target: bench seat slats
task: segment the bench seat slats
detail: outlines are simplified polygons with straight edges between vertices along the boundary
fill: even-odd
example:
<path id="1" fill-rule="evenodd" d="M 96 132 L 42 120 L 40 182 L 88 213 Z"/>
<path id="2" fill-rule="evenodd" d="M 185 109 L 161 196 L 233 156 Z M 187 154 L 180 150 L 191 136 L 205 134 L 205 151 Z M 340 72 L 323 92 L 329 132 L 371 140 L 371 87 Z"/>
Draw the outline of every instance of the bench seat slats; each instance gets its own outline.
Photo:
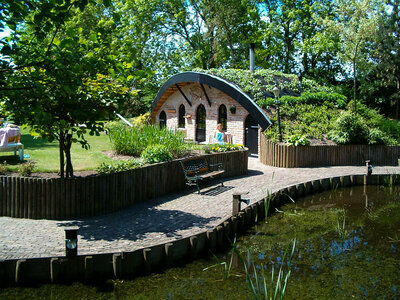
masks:
<path id="1" fill-rule="evenodd" d="M 199 180 L 207 179 L 216 176 L 223 174 L 225 172 L 222 168 L 222 164 L 220 163 L 213 165 L 209 166 L 207 161 L 205 157 L 197 157 L 193 158 L 184 159 L 179 161 L 181 165 L 186 180 L 186 184 L 191 186 L 196 184 L 199 194 L 200 190 L 198 183 Z M 210 171 L 210 167 L 218 167 L 218 170 L 214 171 Z M 220 185 L 223 185 L 222 181 Z"/>

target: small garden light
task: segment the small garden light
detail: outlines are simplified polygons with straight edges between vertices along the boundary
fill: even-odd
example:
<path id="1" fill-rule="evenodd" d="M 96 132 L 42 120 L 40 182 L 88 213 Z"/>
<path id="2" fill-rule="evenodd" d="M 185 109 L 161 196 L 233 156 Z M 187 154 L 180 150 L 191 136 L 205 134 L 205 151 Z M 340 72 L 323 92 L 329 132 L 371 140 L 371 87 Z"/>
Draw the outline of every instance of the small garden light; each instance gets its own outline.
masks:
<path id="1" fill-rule="evenodd" d="M 373 170 L 373 166 L 370 161 L 371 160 L 366 160 L 367 174 L 367 175 L 371 175 Z"/>
<path id="2" fill-rule="evenodd" d="M 74 226 L 76 227 L 71 227 L 65 228 L 65 242 L 66 256 L 69 257 L 75 257 L 77 256 L 78 242 L 77 231 L 78 233 L 79 227 Z"/>
<path id="3" fill-rule="evenodd" d="M 279 98 L 280 94 L 280 90 L 276 85 L 273 90 L 273 92 L 275 96 L 276 100 L 277 118 L 278 122 L 279 138 L 279 142 L 282 142 L 282 137 L 280 121 L 280 103 Z"/>

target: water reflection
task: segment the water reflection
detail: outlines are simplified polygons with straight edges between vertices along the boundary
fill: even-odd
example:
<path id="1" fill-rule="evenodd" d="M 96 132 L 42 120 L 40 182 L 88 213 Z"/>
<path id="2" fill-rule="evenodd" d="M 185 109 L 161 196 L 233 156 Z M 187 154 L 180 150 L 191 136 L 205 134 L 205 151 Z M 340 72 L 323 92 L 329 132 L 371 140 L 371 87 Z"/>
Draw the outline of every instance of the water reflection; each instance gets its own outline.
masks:
<path id="1" fill-rule="evenodd" d="M 288 288 L 289 298 L 326 299 L 332 299 L 358 297 L 395 298 L 399 296 L 398 286 L 400 281 L 399 268 L 400 205 L 399 188 L 395 187 L 388 188 L 376 187 L 355 187 L 315 195 L 305 198 L 295 204 L 290 204 L 284 207 L 282 216 L 269 218 L 268 224 L 256 228 L 257 233 L 246 237 L 242 242 L 245 246 L 259 251 L 256 256 L 259 263 L 268 266 L 268 270 L 279 267 L 283 257 L 282 244 L 295 236 L 299 239 L 292 269 L 291 283 Z M 345 215 L 345 224 L 342 234 L 337 231 L 341 224 Z"/>

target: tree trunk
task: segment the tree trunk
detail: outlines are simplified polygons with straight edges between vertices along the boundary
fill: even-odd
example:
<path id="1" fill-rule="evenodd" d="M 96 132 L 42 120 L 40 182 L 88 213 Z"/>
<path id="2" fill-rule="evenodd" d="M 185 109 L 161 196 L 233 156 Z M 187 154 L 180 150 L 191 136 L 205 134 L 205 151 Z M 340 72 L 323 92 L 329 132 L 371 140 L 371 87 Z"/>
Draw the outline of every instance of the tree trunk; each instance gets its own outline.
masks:
<path id="1" fill-rule="evenodd" d="M 354 104 L 354 112 L 356 115 L 357 111 L 356 96 L 357 81 L 356 74 L 357 73 L 356 66 L 356 61 L 354 58 L 353 62 L 354 84 L 353 83 L 354 87 L 354 94 L 353 98 Z"/>
<path id="2" fill-rule="evenodd" d="M 66 139 L 65 147 L 64 150 L 66 158 L 66 177 L 73 177 L 73 169 L 71 157 L 72 136 L 72 135 L 73 134 L 67 134 Z"/>
<path id="3" fill-rule="evenodd" d="M 396 119 L 399 119 L 400 101 L 400 80 L 398 77 L 397 82 L 397 99 L 396 104 L 397 102 L 396 107 L 396 116 L 395 114 Z"/>
<path id="4" fill-rule="evenodd" d="M 64 133 L 61 129 L 60 131 L 59 140 L 59 146 L 60 170 L 60 177 L 63 178 L 64 178 Z"/>

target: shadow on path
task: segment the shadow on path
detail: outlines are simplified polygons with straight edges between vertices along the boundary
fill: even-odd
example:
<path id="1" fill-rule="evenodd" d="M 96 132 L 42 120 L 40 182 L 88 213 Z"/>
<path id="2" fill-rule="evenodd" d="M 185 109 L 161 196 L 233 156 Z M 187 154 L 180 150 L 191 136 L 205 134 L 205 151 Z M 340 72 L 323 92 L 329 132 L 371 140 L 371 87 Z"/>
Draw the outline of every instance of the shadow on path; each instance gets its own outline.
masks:
<path id="1" fill-rule="evenodd" d="M 218 218 L 216 217 L 204 218 L 197 215 L 176 210 L 162 210 L 154 208 L 140 209 L 130 208 L 130 209 L 110 214 L 101 218 L 94 218 L 82 220 L 76 220 L 68 222 L 58 223 L 58 227 L 77 226 L 80 228 L 78 234 L 84 239 L 94 241 L 98 240 L 115 241 L 121 239 L 135 241 L 146 237 L 147 233 L 159 233 L 168 237 L 178 238 L 183 237 L 177 231 L 185 230 L 195 227 L 204 227 Z"/>
<path id="2" fill-rule="evenodd" d="M 202 195 L 209 196 L 217 196 L 225 192 L 235 188 L 234 186 L 216 186 L 218 187 L 214 187 L 203 192 L 201 192 Z"/>

